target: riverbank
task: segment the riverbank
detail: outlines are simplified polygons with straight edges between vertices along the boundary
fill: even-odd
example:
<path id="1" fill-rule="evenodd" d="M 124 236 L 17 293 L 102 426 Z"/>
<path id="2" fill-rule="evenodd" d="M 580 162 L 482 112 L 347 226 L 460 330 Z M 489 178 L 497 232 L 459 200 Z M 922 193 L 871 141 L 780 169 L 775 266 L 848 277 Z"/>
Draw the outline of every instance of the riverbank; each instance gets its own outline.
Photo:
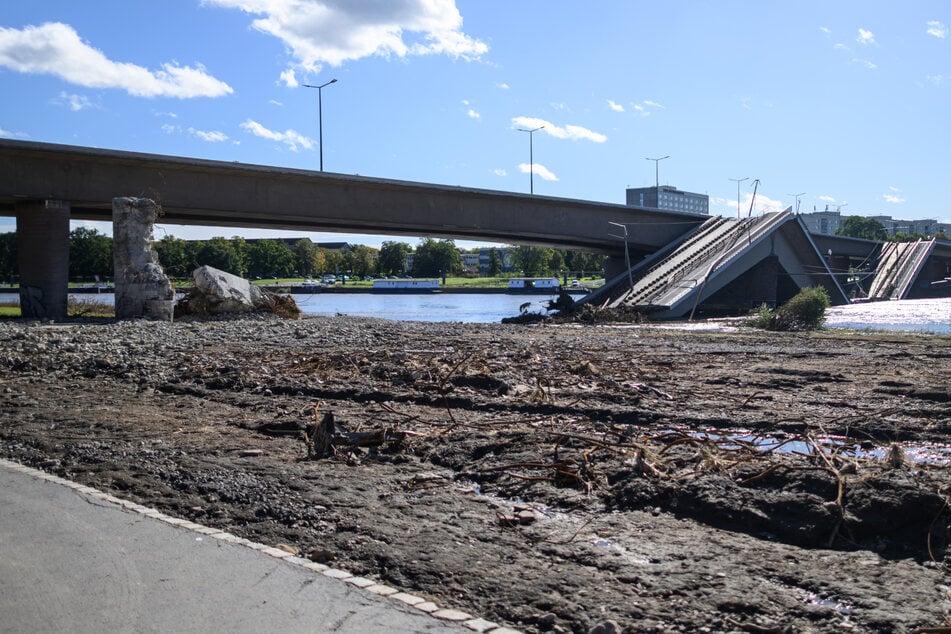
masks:
<path id="1" fill-rule="evenodd" d="M 623 631 L 910 631 L 943 624 L 948 612 L 945 584 L 951 519 L 948 514 L 951 336 L 841 333 L 686 332 L 628 326 L 455 324 L 316 317 L 290 323 L 260 316 L 238 320 L 47 325 L 0 321 L 0 455 L 91 485 L 128 499 L 349 570 L 530 632 L 587 630 L 600 624 Z M 334 420 L 333 450 L 323 455 L 314 423 L 330 421 Z"/>

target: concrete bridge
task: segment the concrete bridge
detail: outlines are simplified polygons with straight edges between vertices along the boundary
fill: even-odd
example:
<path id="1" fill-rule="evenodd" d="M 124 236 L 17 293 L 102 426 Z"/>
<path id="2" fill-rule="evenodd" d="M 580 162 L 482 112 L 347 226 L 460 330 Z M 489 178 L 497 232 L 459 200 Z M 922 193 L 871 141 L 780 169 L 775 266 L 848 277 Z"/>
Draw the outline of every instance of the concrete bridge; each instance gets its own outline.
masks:
<path id="1" fill-rule="evenodd" d="M 683 241 L 709 217 L 630 206 L 275 167 L 0 139 L 0 215 L 17 217 L 21 288 L 31 289 L 32 297 L 41 297 L 37 314 L 24 316 L 61 318 L 65 316 L 68 275 L 68 237 L 70 219 L 112 220 L 112 199 L 126 196 L 152 198 L 162 207 L 164 223 L 472 239 L 593 251 L 607 254 L 606 277 L 626 272 L 623 241 L 613 237 L 612 222 L 627 225 L 630 262 L 636 266 L 643 258 Z M 821 273 L 831 277 L 858 258 L 877 258 L 876 243 L 824 236 L 808 247 L 810 260 L 815 252 L 832 251 Z M 948 247 L 941 245 L 936 253 L 943 254 Z"/>
<path id="2" fill-rule="evenodd" d="M 163 209 L 162 223 L 185 224 L 474 239 L 595 251 L 620 256 L 624 244 L 610 237 L 611 222 L 629 224 L 629 247 L 636 255 L 649 253 L 689 231 L 704 219 L 692 214 L 653 211 L 619 204 L 610 204 L 273 167 L 0 139 L 0 215 L 17 216 L 21 287 L 31 286 L 34 296 L 42 296 L 49 317 L 64 317 L 68 276 L 68 236 L 70 219 L 111 220 L 113 198 L 130 196 L 154 199 Z"/>
<path id="3" fill-rule="evenodd" d="M 643 209 L 622 204 L 612 204 L 283 168 L 0 139 L 0 215 L 27 216 L 38 213 L 38 201 L 57 201 L 57 206 L 68 206 L 71 219 L 110 220 L 112 199 L 118 196 L 147 197 L 163 206 L 163 223 L 439 237 L 537 245 L 603 252 L 623 252 L 623 243 L 609 238 L 610 221 L 632 225 L 629 248 L 650 253 L 705 220 L 694 214 Z"/>

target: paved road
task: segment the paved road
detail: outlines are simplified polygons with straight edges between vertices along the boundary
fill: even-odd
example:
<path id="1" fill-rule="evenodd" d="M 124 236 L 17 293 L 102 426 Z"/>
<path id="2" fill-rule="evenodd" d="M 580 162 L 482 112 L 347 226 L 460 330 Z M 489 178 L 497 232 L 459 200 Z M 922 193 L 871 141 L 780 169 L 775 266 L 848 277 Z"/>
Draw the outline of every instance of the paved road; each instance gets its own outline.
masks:
<path id="1" fill-rule="evenodd" d="M 87 493 L 19 471 L 0 460 L 0 632 L 74 632 L 78 633 L 151 632 L 331 632 L 359 634 L 417 632 L 448 634 L 474 630 L 427 615 L 392 598 L 385 598 L 283 559 L 149 517 Z"/>

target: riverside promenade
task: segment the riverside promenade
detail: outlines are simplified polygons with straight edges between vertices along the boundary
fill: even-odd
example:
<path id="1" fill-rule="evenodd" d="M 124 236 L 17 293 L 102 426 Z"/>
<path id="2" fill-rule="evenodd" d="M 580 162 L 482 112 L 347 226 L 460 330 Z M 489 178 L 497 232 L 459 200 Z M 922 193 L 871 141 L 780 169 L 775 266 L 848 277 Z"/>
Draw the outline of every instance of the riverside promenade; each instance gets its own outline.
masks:
<path id="1" fill-rule="evenodd" d="M 404 633 L 513 632 L 469 615 L 446 609 L 393 589 L 212 529 L 173 518 L 68 481 L 0 459 L 0 615 L 0 632 L 267 632 Z"/>

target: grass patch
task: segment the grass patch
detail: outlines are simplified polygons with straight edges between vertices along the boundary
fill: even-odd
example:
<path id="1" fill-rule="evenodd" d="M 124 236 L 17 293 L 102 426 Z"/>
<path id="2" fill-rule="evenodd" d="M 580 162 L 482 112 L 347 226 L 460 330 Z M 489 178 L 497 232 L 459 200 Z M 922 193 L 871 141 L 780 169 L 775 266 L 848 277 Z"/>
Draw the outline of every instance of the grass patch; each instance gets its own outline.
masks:
<path id="1" fill-rule="evenodd" d="M 67 316 L 71 318 L 115 318 L 115 313 L 114 306 L 94 299 L 77 299 L 70 297 L 67 301 Z M 13 302 L 0 303 L 0 318 L 20 318 L 22 314 L 19 303 Z"/>

